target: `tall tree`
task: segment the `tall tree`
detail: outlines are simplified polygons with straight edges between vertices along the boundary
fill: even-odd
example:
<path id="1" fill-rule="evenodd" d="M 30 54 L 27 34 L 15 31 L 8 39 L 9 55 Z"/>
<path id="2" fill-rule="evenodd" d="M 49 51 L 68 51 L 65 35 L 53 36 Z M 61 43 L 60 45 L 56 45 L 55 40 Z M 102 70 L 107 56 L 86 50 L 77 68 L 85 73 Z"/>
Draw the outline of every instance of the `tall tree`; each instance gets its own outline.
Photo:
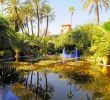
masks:
<path id="1" fill-rule="evenodd" d="M 37 36 L 39 37 L 40 24 L 39 12 L 41 0 L 32 0 L 32 2 L 34 6 L 35 10 L 34 8 L 36 14 L 37 20 Z"/>
<path id="2" fill-rule="evenodd" d="M 21 5 L 19 0 L 9 0 L 7 3 L 7 8 L 5 9 L 7 12 L 9 16 L 12 20 L 14 23 L 15 31 L 18 32 L 19 30 L 20 18 L 20 14 L 22 17 L 21 13 L 20 8 Z"/>
<path id="3" fill-rule="evenodd" d="M 33 31 L 33 18 L 34 14 L 33 7 L 31 3 L 27 3 L 29 4 L 25 4 L 22 8 L 22 13 L 24 14 L 23 18 L 24 17 L 23 19 L 24 23 L 23 22 L 24 26 L 26 26 L 28 31 L 28 35 L 30 31 L 29 28 L 29 22 L 31 26 L 31 33 L 34 34 Z"/>
<path id="4" fill-rule="evenodd" d="M 71 28 L 72 26 L 73 18 L 73 14 L 75 10 L 75 9 L 72 5 L 69 9 L 69 10 L 71 14 Z"/>
<path id="5" fill-rule="evenodd" d="M 37 34 L 38 38 L 40 34 L 40 13 L 41 15 L 40 11 L 42 6 L 43 5 L 48 1 L 46 0 L 32 0 L 33 5 L 35 12 L 35 16 L 37 19 L 37 31 L 38 29 Z"/>
<path id="6" fill-rule="evenodd" d="M 43 6 L 44 12 L 43 10 L 44 16 L 44 17 L 46 20 L 46 28 L 45 35 L 46 37 L 48 33 L 48 29 L 49 21 L 53 21 L 55 18 L 54 12 L 52 12 L 52 9 L 50 5 L 46 4 L 44 4 Z"/>
<path id="7" fill-rule="evenodd" d="M 91 13 L 94 9 L 96 16 L 97 23 L 99 26 L 100 22 L 100 17 L 99 10 L 102 9 L 103 6 L 106 10 L 108 9 L 110 5 L 110 1 L 108 0 L 84 0 L 85 2 L 83 6 L 83 10 L 87 10 L 85 9 L 90 8 L 89 13 Z"/>

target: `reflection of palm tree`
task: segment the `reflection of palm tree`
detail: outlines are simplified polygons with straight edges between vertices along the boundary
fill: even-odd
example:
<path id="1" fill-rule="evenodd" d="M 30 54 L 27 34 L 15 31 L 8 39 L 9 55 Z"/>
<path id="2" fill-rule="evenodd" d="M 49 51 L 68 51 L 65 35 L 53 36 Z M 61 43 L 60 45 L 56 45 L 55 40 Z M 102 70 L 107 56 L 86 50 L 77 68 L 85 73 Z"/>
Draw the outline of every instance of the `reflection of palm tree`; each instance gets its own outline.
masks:
<path id="1" fill-rule="evenodd" d="M 32 86 L 32 82 L 33 78 L 32 80 L 33 76 L 33 70 L 31 73 L 31 77 L 30 86 Z"/>
<path id="2" fill-rule="evenodd" d="M 2 63 L 1 65 L 0 63 L 0 84 L 4 85 L 5 84 L 11 84 L 18 81 L 19 77 L 19 73 L 17 72 L 15 68 L 14 68 L 9 64 Z"/>
<path id="3" fill-rule="evenodd" d="M 39 80 L 39 72 L 37 72 L 37 85 L 36 87 L 34 83 L 33 85 L 33 73 L 34 75 L 33 70 L 31 73 L 27 75 L 26 82 L 26 87 L 30 86 L 29 87 L 29 89 L 36 94 L 36 98 L 35 96 L 36 100 L 38 100 L 39 96 L 39 87 L 40 89 L 39 84 L 40 86 L 39 82 L 40 78 Z M 31 76 L 30 81 L 28 84 L 29 75 L 31 75 L 30 78 Z"/>
<path id="4" fill-rule="evenodd" d="M 44 100 L 50 100 L 52 98 L 54 90 L 54 86 L 48 83 L 47 74 L 46 70 L 44 73 L 45 80 L 45 84 L 44 87 L 40 86 L 41 92 L 42 93 L 41 96 L 43 99 Z"/>
<path id="5" fill-rule="evenodd" d="M 68 84 L 70 85 L 68 86 L 70 86 L 68 95 L 67 95 L 69 99 L 72 99 L 73 95 L 71 88 L 72 84 L 72 82 L 70 80 Z"/>
<path id="6" fill-rule="evenodd" d="M 87 100 L 90 100 L 90 95 L 89 97 L 88 93 L 86 93 Z"/>
<path id="7" fill-rule="evenodd" d="M 30 91 L 32 89 L 33 85 L 33 71 L 31 71 L 31 72 L 27 74 L 26 81 L 25 85 L 27 89 L 29 86 Z M 30 76 L 31 77 L 29 82 L 28 83 L 29 77 Z"/>
<path id="8" fill-rule="evenodd" d="M 38 99 L 39 87 L 39 72 L 37 72 L 37 85 L 35 93 L 36 91 L 36 100 Z"/>
<path id="9" fill-rule="evenodd" d="M 45 86 L 45 91 L 48 91 L 48 81 L 47 83 L 48 79 L 47 81 L 47 75 L 45 71 L 45 82 L 46 88 Z"/>
<path id="10" fill-rule="evenodd" d="M 28 84 L 29 74 L 28 72 L 28 74 L 26 78 L 26 85 L 25 83 L 27 89 Z"/>
<path id="11" fill-rule="evenodd" d="M 31 80 L 29 84 L 27 85 L 31 86 L 30 89 L 31 91 L 32 89 L 32 92 L 36 94 L 36 100 L 41 99 L 46 100 L 50 100 L 52 98 L 54 90 L 54 86 L 50 84 L 48 84 L 47 73 L 45 72 L 44 74 L 45 80 L 45 84 L 43 87 L 42 83 L 41 85 L 39 81 L 40 81 L 40 76 L 38 71 L 37 74 L 37 85 L 32 85 L 33 76 L 32 78 L 33 74 L 33 72 L 31 72 Z"/>

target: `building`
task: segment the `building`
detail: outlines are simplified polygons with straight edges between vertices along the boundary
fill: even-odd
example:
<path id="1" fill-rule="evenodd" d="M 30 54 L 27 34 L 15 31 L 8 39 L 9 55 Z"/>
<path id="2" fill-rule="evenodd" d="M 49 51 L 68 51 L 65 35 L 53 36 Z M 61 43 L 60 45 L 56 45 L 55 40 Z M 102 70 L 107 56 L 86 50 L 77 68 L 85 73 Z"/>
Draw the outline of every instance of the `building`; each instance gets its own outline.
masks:
<path id="1" fill-rule="evenodd" d="M 65 24 L 61 26 L 61 33 L 65 33 L 72 29 L 71 25 L 69 24 Z"/>

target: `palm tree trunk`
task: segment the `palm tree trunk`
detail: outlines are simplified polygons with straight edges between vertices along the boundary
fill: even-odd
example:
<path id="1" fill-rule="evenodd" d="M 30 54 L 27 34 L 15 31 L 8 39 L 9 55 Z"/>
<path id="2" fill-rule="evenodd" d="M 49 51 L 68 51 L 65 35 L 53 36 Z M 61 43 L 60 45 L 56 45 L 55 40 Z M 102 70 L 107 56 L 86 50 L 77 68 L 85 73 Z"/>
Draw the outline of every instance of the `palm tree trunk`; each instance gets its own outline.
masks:
<path id="1" fill-rule="evenodd" d="M 15 13 L 17 14 L 17 18 L 15 20 L 15 31 L 18 32 L 19 30 L 19 26 L 18 22 L 20 22 L 19 16 L 17 10 L 16 6 L 14 9 L 15 9 Z"/>
<path id="2" fill-rule="evenodd" d="M 17 53 L 16 51 L 15 59 L 16 57 L 16 62 L 19 62 L 20 58 L 20 53 Z"/>
<path id="3" fill-rule="evenodd" d="M 39 7 L 37 5 L 37 21 L 38 23 L 37 28 L 38 26 L 37 36 L 39 37 L 40 24 L 39 13 Z"/>
<path id="4" fill-rule="evenodd" d="M 73 14 L 71 12 L 71 28 L 72 26 L 72 21 L 73 23 L 72 18 Z"/>
<path id="5" fill-rule="evenodd" d="M 18 32 L 19 30 L 18 21 L 19 20 L 15 19 L 15 32 Z"/>
<path id="6" fill-rule="evenodd" d="M 24 25 L 22 27 L 24 32 L 26 29 L 26 24 L 22 24 Z"/>
<path id="7" fill-rule="evenodd" d="M 98 2 L 96 2 L 96 18 L 98 26 L 100 23 L 99 13 L 99 9 Z"/>
<path id="8" fill-rule="evenodd" d="M 29 35 L 29 26 L 27 22 L 27 27 L 28 33 Z"/>
<path id="9" fill-rule="evenodd" d="M 24 31 L 23 28 L 24 30 L 23 25 L 23 23 L 21 26 L 21 30 L 23 34 Z"/>
<path id="10" fill-rule="evenodd" d="M 32 35 L 34 35 L 33 28 L 33 23 L 31 19 L 31 31 Z"/>
<path id="11" fill-rule="evenodd" d="M 28 33 L 29 35 L 29 27 L 28 22 L 29 24 L 28 19 L 26 19 L 26 25 Z"/>
<path id="12" fill-rule="evenodd" d="M 47 36 L 48 30 L 49 18 L 48 14 L 47 16 L 47 20 L 46 27 L 45 38 Z"/>

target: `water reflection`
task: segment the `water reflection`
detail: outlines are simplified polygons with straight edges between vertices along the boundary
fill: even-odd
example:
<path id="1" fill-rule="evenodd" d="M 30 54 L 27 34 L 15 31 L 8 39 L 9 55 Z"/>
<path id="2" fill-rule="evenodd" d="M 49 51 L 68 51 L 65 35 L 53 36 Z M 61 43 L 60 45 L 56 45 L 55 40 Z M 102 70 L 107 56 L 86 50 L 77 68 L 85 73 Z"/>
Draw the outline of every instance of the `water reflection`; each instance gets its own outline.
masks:
<path id="1" fill-rule="evenodd" d="M 0 64 L 0 84 L 2 85 L 13 84 L 13 83 L 18 81 L 19 79 L 19 74 L 14 67 L 11 66 L 11 64 L 1 63 Z"/>
<path id="2" fill-rule="evenodd" d="M 73 99 L 71 98 L 75 95 L 72 93 L 72 89 L 71 89 L 73 85 L 71 84 L 74 84 L 74 91 L 75 89 L 74 93 L 77 92 L 82 91 L 82 94 L 84 95 L 79 95 L 80 99 L 81 100 L 94 100 L 92 98 L 92 94 L 91 93 L 93 92 L 89 91 L 87 90 L 89 89 L 84 90 L 81 88 L 81 84 L 86 84 L 87 83 L 88 84 L 92 82 L 93 81 L 93 77 L 92 77 L 88 75 L 83 73 L 69 72 L 66 71 L 64 74 L 64 76 L 68 81 L 67 82 L 70 88 L 69 89 L 68 98 L 71 99 Z"/>
<path id="3" fill-rule="evenodd" d="M 19 100 L 19 99 L 12 91 L 10 87 L 11 86 L 6 86 L 5 88 L 3 87 L 0 88 L 0 100 Z"/>
<path id="4" fill-rule="evenodd" d="M 0 100 L 19 100 L 19 98 L 13 93 L 11 89 L 11 85 L 19 80 L 19 74 L 14 67 L 11 66 L 11 64 L 4 63 L 0 63 Z"/>
<path id="5" fill-rule="evenodd" d="M 14 86 L 13 91 L 21 100 L 69 100 L 67 99 L 76 100 L 95 100 L 100 99 L 109 100 L 110 98 L 110 90 L 109 79 L 108 81 L 107 77 L 104 77 L 99 73 L 98 72 L 93 75 L 94 74 L 85 73 L 87 72 L 77 70 L 77 71 L 72 70 L 71 72 L 70 68 L 69 66 L 69 70 L 63 70 L 63 68 L 61 72 L 61 70 L 57 73 L 52 72 L 51 69 L 47 68 L 40 71 L 22 71 L 20 72 L 20 76 L 19 78 L 19 73 L 14 69 L 9 67 L 6 68 L 2 67 L 6 65 L 2 65 L 0 68 L 1 74 L 0 72 L 1 77 L 0 78 L 2 84 L 12 84 L 16 82 L 22 83 L 20 84 L 11 85 Z M 61 68 L 61 65 L 60 67 L 57 68 Z M 71 66 L 72 68 L 74 67 L 72 66 Z M 78 65 L 77 68 L 79 67 Z M 8 66 L 10 66 L 9 64 Z M 7 82 L 6 80 L 7 78 Z M 63 67 L 64 69 L 64 66 Z M 2 77 L 4 78 L 1 78 Z"/>
<path id="6" fill-rule="evenodd" d="M 38 72 L 32 71 L 28 73 L 25 77 L 26 81 L 25 82 L 25 86 L 32 91 L 35 95 L 35 100 L 69 100 L 67 99 L 76 100 L 81 100 L 82 97 L 85 100 L 92 100 L 92 94 L 90 92 L 81 90 L 79 86 L 78 88 L 78 85 L 75 85 L 71 79 L 68 79 L 63 76 L 63 75 L 56 73 L 49 72 L 45 70 L 46 71 Z M 61 76 L 63 77 L 59 77 L 59 75 Z"/>
<path id="7" fill-rule="evenodd" d="M 69 99 L 72 99 L 73 95 L 72 90 L 71 91 L 72 83 L 70 79 L 68 82 L 69 87 L 69 91 L 68 95 L 67 95 Z"/>
<path id="8" fill-rule="evenodd" d="M 42 72 L 44 73 L 34 72 L 32 71 L 27 75 L 26 80 L 27 78 L 26 83 L 26 87 L 30 89 L 34 94 L 35 92 L 36 98 L 34 99 L 38 100 L 40 99 L 43 100 L 48 100 L 52 99 L 54 90 L 54 86 L 50 83 L 48 83 L 47 72 L 47 71 Z M 44 80 L 41 79 L 44 78 Z M 42 78 L 41 76 L 42 74 Z M 43 84 L 42 82 L 43 80 Z"/>
<path id="9" fill-rule="evenodd" d="M 73 80 L 75 80 L 73 81 L 77 84 L 87 83 L 91 83 L 93 80 L 94 79 L 93 76 L 91 76 L 88 74 L 80 72 L 70 72 L 66 71 L 65 73 L 64 71 L 64 75 L 69 78 Z"/>

